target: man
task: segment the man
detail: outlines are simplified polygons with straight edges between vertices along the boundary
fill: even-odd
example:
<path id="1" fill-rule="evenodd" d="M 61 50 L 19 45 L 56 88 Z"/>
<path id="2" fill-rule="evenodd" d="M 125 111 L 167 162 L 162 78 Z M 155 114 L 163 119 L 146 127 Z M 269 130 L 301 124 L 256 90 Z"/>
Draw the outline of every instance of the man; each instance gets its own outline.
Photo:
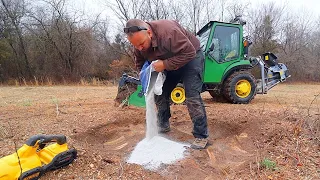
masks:
<path id="1" fill-rule="evenodd" d="M 127 38 L 135 48 L 135 60 L 137 69 L 140 71 L 146 60 L 152 61 L 159 60 L 152 65 L 157 72 L 164 72 L 166 75 L 166 79 L 163 85 L 163 93 L 159 96 L 155 96 L 155 101 L 158 111 L 158 124 L 160 133 L 165 133 L 170 131 L 169 117 L 171 117 L 170 108 L 170 93 L 181 80 L 183 82 L 186 94 L 186 104 L 193 123 L 193 135 L 196 138 L 191 147 L 195 149 L 203 149 L 207 144 L 207 138 L 208 136 L 206 112 L 200 95 L 202 88 L 202 76 L 204 57 L 203 53 L 200 48 L 200 42 L 194 35 L 186 30 L 180 25 L 177 22 L 169 20 L 162 20 L 147 22 L 137 19 L 132 19 L 127 22 L 124 31 L 127 35 Z"/>

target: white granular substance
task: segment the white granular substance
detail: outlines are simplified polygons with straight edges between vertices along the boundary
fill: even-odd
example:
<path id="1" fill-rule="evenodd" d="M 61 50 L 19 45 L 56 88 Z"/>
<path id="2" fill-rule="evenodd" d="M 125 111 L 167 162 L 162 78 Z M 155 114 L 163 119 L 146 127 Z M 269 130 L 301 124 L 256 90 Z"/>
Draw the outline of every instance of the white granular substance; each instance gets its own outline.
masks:
<path id="1" fill-rule="evenodd" d="M 189 145 L 178 143 L 167 139 L 158 135 L 157 116 L 156 106 L 154 100 L 154 85 L 155 79 L 153 76 L 150 81 L 150 90 L 146 97 L 146 138 L 139 142 L 133 151 L 127 162 L 130 163 L 138 164 L 143 166 L 147 169 L 154 170 L 160 167 L 161 164 L 170 164 L 184 157 L 184 152 Z"/>
<path id="2" fill-rule="evenodd" d="M 152 93 L 148 93 L 146 97 L 146 138 L 149 140 L 153 138 L 153 137 L 158 135 L 158 131 L 157 120 L 158 120 L 157 115 L 156 106 L 154 100 L 154 96 L 155 96 L 153 92 L 154 91 L 154 87 L 152 87 L 150 91 Z"/>
<path id="3" fill-rule="evenodd" d="M 169 164 L 173 163 L 178 160 L 183 159 L 185 154 L 184 152 L 186 149 L 187 145 L 179 143 L 172 141 L 160 136 L 154 136 L 153 138 L 149 140 L 145 138 L 140 142 L 138 144 L 133 151 L 130 157 L 127 161 L 129 163 L 139 164 L 145 167 L 146 169 L 155 170 L 160 167 L 161 164 Z"/>

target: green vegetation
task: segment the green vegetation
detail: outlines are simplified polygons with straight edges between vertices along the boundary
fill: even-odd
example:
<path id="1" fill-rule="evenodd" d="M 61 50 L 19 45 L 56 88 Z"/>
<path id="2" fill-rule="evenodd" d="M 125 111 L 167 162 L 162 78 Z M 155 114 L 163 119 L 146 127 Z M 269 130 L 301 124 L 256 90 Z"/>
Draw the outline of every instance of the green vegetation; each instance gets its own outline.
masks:
<path id="1" fill-rule="evenodd" d="M 277 170 L 280 169 L 275 166 L 277 166 L 276 162 L 273 161 L 267 158 L 265 158 L 260 162 L 261 166 L 261 167 L 266 168 L 264 169 L 275 171 L 273 170 Z"/>

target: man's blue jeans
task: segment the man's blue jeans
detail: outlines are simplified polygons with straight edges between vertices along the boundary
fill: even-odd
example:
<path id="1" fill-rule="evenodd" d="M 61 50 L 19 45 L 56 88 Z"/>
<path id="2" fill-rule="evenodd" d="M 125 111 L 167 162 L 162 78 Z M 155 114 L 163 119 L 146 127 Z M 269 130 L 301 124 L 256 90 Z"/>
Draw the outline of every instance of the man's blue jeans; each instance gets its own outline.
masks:
<path id="1" fill-rule="evenodd" d="M 185 89 L 186 97 L 186 103 L 191 119 L 193 123 L 193 132 L 194 137 L 199 138 L 208 138 L 207 122 L 207 118 L 206 113 L 202 99 L 200 95 L 201 94 L 203 82 L 202 81 L 202 77 L 204 61 L 204 57 L 203 53 L 200 49 L 196 55 L 195 59 L 192 60 L 182 67 L 177 70 L 171 71 L 166 71 L 166 79 L 163 85 L 163 93 L 159 96 L 155 96 L 155 101 L 158 111 L 158 126 L 164 128 L 169 127 L 169 118 L 171 117 L 170 108 L 170 96 L 171 92 L 176 86 L 182 80 Z"/>

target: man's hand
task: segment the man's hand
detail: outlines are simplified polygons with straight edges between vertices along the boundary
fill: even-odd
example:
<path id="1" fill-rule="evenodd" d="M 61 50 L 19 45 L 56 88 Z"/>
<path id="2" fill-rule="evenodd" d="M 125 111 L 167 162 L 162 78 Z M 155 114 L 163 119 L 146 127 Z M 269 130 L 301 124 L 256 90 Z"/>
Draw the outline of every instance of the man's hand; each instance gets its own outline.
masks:
<path id="1" fill-rule="evenodd" d="M 155 71 L 160 72 L 164 71 L 165 70 L 165 66 L 163 60 L 157 60 L 157 62 L 155 62 L 152 64 L 155 70 Z"/>

